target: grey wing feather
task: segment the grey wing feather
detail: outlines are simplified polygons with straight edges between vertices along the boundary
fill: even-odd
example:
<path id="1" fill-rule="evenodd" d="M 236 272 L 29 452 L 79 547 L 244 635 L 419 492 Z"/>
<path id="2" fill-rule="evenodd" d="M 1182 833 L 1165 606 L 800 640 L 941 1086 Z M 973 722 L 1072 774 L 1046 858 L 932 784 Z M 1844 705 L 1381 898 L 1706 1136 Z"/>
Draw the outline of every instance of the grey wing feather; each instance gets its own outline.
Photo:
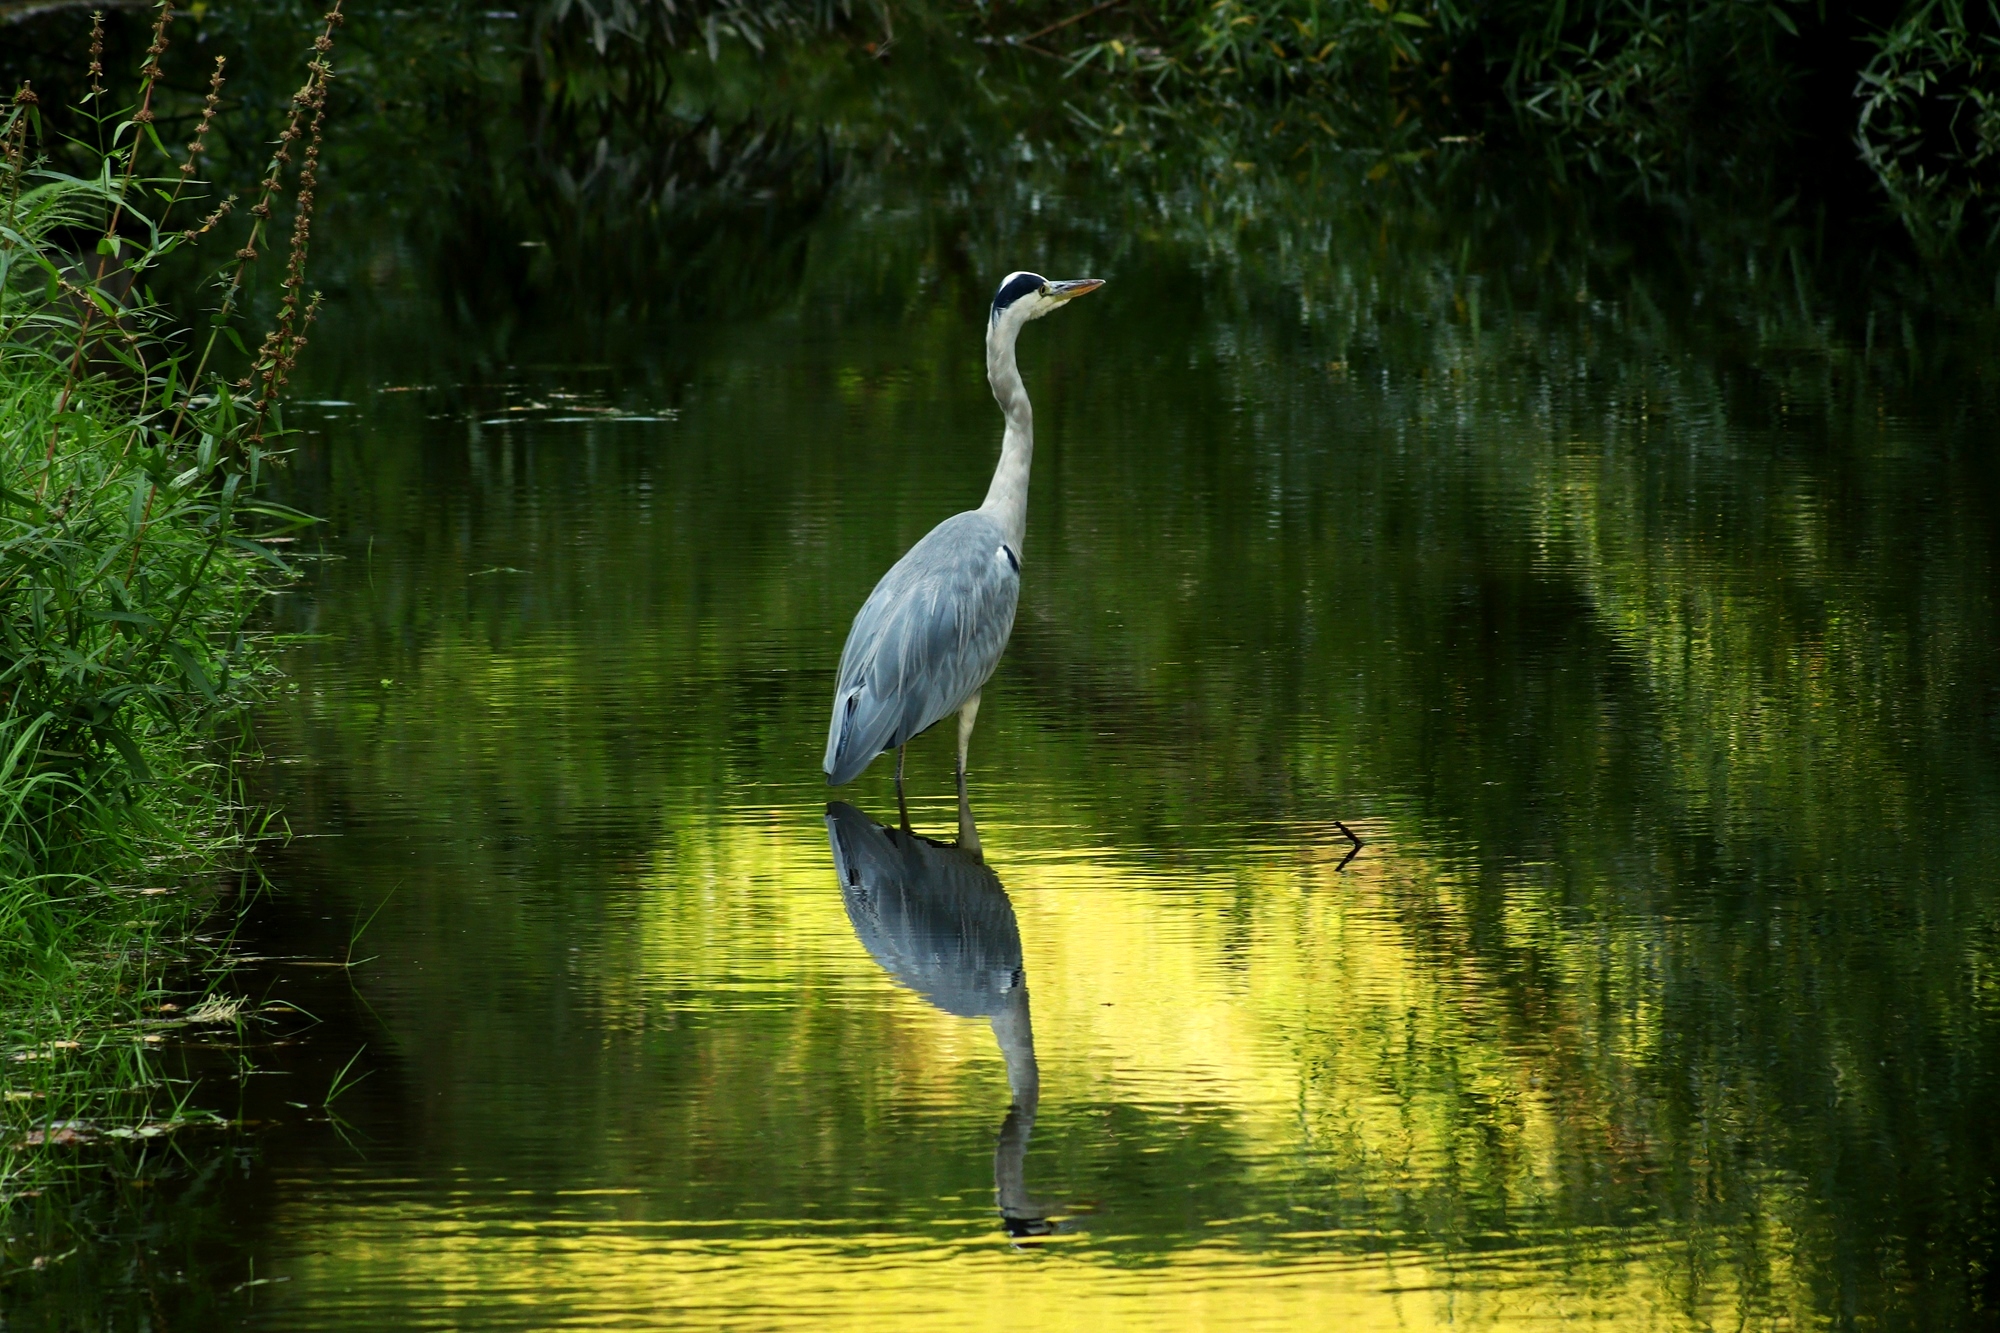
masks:
<path id="1" fill-rule="evenodd" d="M 829 783 L 837 786 L 852 780 L 879 754 L 900 745 L 957 709 L 981 688 L 996 667 L 1011 632 L 1019 591 L 1019 555 L 1005 540 L 997 524 L 979 511 L 968 511 L 939 524 L 882 577 L 854 619 L 841 660 L 824 766 Z"/>

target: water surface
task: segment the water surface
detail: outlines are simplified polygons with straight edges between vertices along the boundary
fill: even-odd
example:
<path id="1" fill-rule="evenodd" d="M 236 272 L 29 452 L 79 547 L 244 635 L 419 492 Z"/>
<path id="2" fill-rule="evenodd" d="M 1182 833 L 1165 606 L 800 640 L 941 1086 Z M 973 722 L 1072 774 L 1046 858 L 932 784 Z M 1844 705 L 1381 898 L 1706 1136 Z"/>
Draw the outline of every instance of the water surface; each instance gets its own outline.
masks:
<path id="1" fill-rule="evenodd" d="M 366 961 L 348 970 L 269 964 L 246 981 L 325 1020 L 265 1051 L 227 1097 L 257 1127 L 220 1184 L 227 1317 L 244 1328 L 1544 1328 L 1948 1328 L 1991 1318 L 2000 1192 L 1991 1116 L 2000 1070 L 1994 413 L 1975 350 L 1878 348 L 1753 276 L 1683 282 L 1601 259 L 1469 258 L 1451 214 L 1392 240 L 1354 182 L 1302 218 L 1218 233 L 1169 210 L 1147 225 L 1094 189 L 936 195 L 895 181 L 843 195 L 791 242 L 789 276 L 649 312 L 540 308 L 500 336 L 455 320 L 401 240 L 369 250 L 322 338 L 286 498 L 325 517 L 325 559 L 282 613 L 293 689 L 261 723 L 291 830 L 253 943 L 271 957 Z M 987 860 L 895 836 L 888 763 L 834 794 L 818 774 L 834 665 L 848 620 L 879 573 L 934 522 L 982 497 L 1001 426 L 981 373 L 982 308 L 999 276 L 1020 266 L 1110 282 L 1022 338 L 1038 436 L 1020 615 L 974 737 L 972 792 Z M 951 736 L 911 747 L 916 832 L 952 838 Z"/>

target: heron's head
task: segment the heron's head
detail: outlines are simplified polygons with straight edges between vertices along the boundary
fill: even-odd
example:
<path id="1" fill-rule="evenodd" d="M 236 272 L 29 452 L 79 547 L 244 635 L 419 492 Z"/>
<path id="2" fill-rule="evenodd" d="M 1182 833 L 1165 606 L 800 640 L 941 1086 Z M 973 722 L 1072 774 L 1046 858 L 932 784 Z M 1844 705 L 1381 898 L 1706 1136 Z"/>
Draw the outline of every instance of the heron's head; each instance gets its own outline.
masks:
<path id="1" fill-rule="evenodd" d="M 1059 308 L 1071 300 L 1095 290 L 1103 285 L 1103 280 L 1091 278 L 1063 281 L 1051 280 L 1030 272 L 1014 272 L 1003 279 L 994 297 L 989 324 L 990 329 L 1014 332 L 1027 321 L 1039 318 Z"/>

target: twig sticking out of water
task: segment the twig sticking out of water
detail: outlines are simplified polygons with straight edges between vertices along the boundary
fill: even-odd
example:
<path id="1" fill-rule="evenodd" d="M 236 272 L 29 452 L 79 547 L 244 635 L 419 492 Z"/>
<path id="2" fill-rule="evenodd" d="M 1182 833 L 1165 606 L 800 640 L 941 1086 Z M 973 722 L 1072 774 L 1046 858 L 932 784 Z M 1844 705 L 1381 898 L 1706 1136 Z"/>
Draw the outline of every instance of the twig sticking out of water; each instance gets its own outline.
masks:
<path id="1" fill-rule="evenodd" d="M 1351 849 L 1335 868 L 1335 873 L 1340 873 L 1358 855 L 1363 846 L 1363 841 L 1343 822 L 1336 818 L 1331 822 L 1353 843 Z"/>

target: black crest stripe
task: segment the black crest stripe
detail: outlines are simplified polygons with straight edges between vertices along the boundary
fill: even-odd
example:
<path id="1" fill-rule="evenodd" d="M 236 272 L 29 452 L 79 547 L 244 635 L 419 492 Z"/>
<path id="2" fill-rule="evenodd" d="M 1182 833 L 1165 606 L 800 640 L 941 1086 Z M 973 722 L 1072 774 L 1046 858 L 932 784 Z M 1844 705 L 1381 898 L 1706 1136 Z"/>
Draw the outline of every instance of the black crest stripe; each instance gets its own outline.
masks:
<path id="1" fill-rule="evenodd" d="M 996 315 L 1024 296 L 1039 291 L 1044 282 L 1038 275 L 1023 273 L 1001 287 L 997 293 L 993 305 L 993 310 Z"/>

